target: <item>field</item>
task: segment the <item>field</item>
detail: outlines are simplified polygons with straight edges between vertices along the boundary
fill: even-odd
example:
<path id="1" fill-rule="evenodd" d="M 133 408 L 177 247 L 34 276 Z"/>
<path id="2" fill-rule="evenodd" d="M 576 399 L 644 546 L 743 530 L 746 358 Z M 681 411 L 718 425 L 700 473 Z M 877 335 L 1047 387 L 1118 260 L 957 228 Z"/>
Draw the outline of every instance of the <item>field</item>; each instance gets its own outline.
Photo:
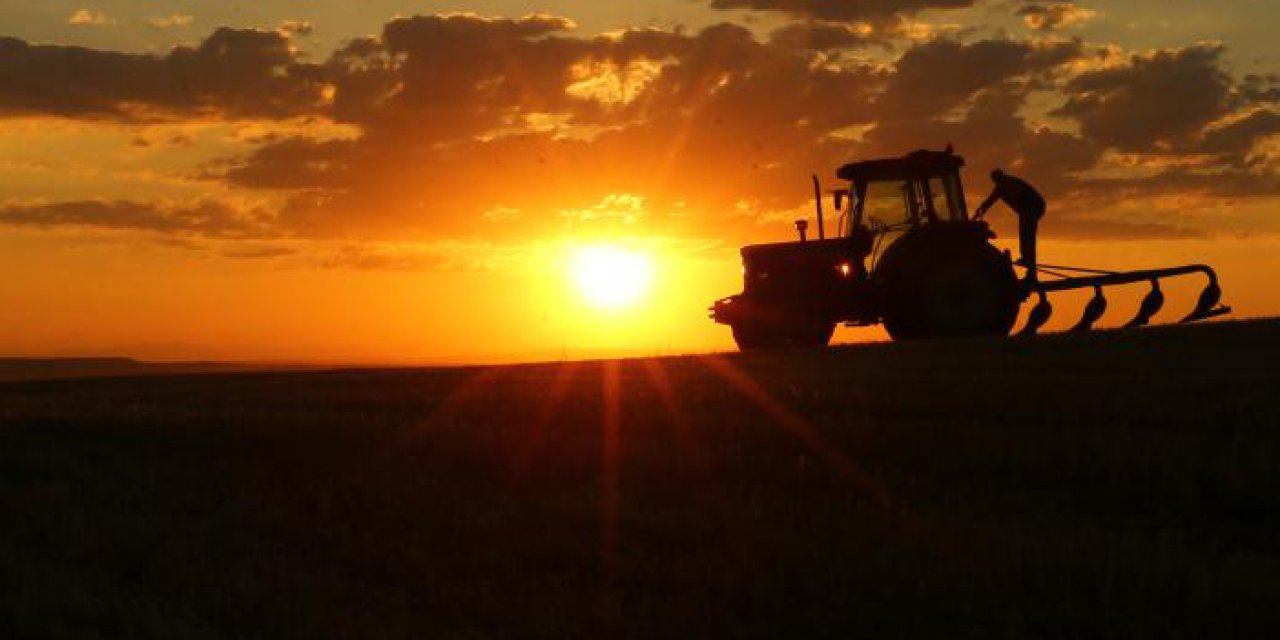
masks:
<path id="1" fill-rule="evenodd" d="M 1022 340 L 934 342 L 789 352 L 479 368 L 220 374 L 0 383 L 0 636 L 151 638 L 276 637 L 692 637 L 1274 637 L 1280 621 L 1280 321 L 1258 321 Z"/>

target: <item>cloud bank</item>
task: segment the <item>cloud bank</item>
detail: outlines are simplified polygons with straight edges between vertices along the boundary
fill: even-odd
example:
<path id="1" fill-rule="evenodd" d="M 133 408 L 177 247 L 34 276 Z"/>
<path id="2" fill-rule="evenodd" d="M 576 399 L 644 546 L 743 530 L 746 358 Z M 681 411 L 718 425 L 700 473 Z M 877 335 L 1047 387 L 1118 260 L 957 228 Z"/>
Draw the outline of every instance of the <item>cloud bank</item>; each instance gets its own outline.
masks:
<path id="1" fill-rule="evenodd" d="M 200 177 L 219 188 L 278 196 L 283 206 L 245 218 L 228 205 L 186 207 L 140 202 L 17 203 L 0 209 L 0 223 L 141 228 L 177 234 L 312 238 L 530 238 L 567 229 L 738 239 L 759 232 L 759 221 L 803 206 L 809 172 L 829 173 L 849 159 L 955 144 L 981 177 L 989 167 L 1002 166 L 1036 181 L 1051 197 L 1062 237 L 1184 237 L 1195 232 L 1156 220 L 1107 219 L 1108 198 L 1180 195 L 1188 199 L 1268 197 L 1277 195 L 1280 78 L 1231 75 L 1218 44 L 1129 52 L 1058 37 L 938 37 L 912 42 L 866 20 L 970 5 L 966 0 L 905 0 L 891 3 L 782 0 L 713 0 L 712 6 L 767 11 L 799 18 L 760 38 L 744 27 L 723 23 L 700 31 L 634 29 L 606 35 L 579 35 L 572 20 L 562 17 L 485 18 L 466 14 L 414 16 L 390 20 L 379 35 L 347 42 L 323 61 L 308 61 L 291 42 L 302 30 L 216 30 L 200 42 L 157 56 L 0 40 L 0 118 L 43 116 L 141 126 L 154 122 L 309 119 L 351 126 L 359 135 L 336 139 L 284 134 L 264 136 L 252 150 L 214 162 Z M 641 194 L 647 208 L 643 216 L 564 217 L 559 211 L 590 211 L 620 194 Z M 1019 12 L 1047 32 L 1070 23 L 1063 5 L 1027 5 Z"/>

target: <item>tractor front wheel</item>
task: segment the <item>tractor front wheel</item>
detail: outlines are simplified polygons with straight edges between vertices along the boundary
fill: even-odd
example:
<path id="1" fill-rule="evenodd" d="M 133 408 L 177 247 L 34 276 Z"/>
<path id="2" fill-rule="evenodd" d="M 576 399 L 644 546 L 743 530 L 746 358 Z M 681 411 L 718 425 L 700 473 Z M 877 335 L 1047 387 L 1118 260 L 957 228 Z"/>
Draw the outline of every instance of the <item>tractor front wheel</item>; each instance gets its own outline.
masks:
<path id="1" fill-rule="evenodd" d="M 740 321 L 732 325 L 732 334 L 740 350 L 745 351 L 791 347 L 822 347 L 828 344 L 834 332 L 835 324 L 829 321 L 791 319 L 773 323 L 754 321 Z"/>

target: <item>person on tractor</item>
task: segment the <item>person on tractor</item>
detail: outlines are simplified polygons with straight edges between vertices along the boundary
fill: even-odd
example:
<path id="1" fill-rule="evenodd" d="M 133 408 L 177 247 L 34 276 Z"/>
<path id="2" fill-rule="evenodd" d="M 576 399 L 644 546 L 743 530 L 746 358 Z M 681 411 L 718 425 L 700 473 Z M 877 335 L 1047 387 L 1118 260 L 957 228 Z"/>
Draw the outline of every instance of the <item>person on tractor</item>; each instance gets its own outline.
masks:
<path id="1" fill-rule="evenodd" d="M 1046 202 L 1042 195 L 1026 181 L 1008 174 L 997 168 L 991 172 L 991 179 L 995 186 L 990 195 L 976 208 L 974 220 L 981 220 L 986 213 L 998 200 L 1003 202 L 1015 212 L 1019 220 L 1019 245 L 1021 256 L 1017 263 L 1026 268 L 1026 281 L 1035 281 L 1037 260 L 1036 247 L 1038 224 L 1046 210 Z"/>

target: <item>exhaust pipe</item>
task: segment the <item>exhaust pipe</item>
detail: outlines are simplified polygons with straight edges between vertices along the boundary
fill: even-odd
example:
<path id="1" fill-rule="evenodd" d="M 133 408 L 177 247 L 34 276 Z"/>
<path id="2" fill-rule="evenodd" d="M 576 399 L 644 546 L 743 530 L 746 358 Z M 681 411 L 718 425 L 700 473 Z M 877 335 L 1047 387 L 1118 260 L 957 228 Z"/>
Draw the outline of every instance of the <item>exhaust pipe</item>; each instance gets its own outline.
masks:
<path id="1" fill-rule="evenodd" d="M 816 173 L 812 178 L 814 188 L 816 212 L 818 229 L 818 238 L 821 240 L 825 239 L 824 217 L 822 201 L 822 195 L 820 181 Z"/>
<path id="2" fill-rule="evenodd" d="M 794 224 L 799 235 L 800 242 L 806 242 L 807 240 L 808 221 L 803 219 L 797 219 Z"/>

